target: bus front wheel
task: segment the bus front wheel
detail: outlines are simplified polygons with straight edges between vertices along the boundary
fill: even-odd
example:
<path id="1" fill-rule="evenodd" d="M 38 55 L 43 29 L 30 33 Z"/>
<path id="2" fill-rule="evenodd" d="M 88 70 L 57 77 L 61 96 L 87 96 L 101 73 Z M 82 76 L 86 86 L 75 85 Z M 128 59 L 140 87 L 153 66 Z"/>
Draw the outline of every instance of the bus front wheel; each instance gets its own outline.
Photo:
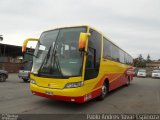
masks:
<path id="1" fill-rule="evenodd" d="M 108 87 L 106 83 L 105 83 L 102 85 L 101 92 L 100 96 L 98 96 L 98 100 L 103 100 L 107 94 L 108 92 Z"/>

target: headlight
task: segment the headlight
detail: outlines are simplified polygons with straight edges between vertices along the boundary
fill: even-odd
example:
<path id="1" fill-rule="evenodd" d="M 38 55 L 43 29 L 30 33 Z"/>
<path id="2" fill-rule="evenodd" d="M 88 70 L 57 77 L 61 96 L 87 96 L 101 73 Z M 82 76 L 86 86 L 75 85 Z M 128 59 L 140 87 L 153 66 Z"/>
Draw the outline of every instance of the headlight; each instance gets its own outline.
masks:
<path id="1" fill-rule="evenodd" d="M 31 79 L 30 82 L 30 83 L 35 84 L 36 84 L 36 81 Z"/>
<path id="2" fill-rule="evenodd" d="M 80 87 L 84 85 L 84 82 L 75 82 L 71 83 L 67 83 L 65 86 L 65 88 L 75 88 Z"/>

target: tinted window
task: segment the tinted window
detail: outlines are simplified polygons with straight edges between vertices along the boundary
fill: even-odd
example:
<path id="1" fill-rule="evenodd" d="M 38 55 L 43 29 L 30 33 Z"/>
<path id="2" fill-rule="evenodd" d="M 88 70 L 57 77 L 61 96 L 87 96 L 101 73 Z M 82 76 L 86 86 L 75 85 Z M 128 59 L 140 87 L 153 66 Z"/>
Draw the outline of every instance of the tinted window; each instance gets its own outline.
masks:
<path id="1" fill-rule="evenodd" d="M 89 38 L 88 48 L 90 49 L 94 49 L 96 53 L 94 57 L 96 58 L 95 65 L 96 63 L 95 67 L 98 68 L 99 68 L 101 53 L 101 34 L 100 34 L 97 32 L 91 29 L 90 31 L 91 35 Z"/>
<path id="2" fill-rule="evenodd" d="M 91 29 L 90 30 L 91 36 L 89 37 L 88 46 L 88 53 L 86 63 L 85 79 L 86 80 L 93 79 L 91 78 L 96 78 L 98 76 L 100 63 L 101 51 L 101 34 L 100 34 L 97 32 Z"/>
<path id="3" fill-rule="evenodd" d="M 131 64 L 131 58 L 128 54 L 129 64 Z"/>
<path id="4" fill-rule="evenodd" d="M 124 63 L 125 54 L 124 51 L 120 50 L 120 62 L 123 63 Z"/>
<path id="5" fill-rule="evenodd" d="M 128 61 L 127 58 L 127 54 L 125 52 L 125 58 L 124 61 L 126 65 Z"/>
<path id="6" fill-rule="evenodd" d="M 114 60 L 119 61 L 120 61 L 119 48 L 114 45 L 112 47 L 112 56 Z"/>
<path id="7" fill-rule="evenodd" d="M 105 38 L 104 38 L 103 42 L 104 40 L 103 46 L 104 44 L 103 49 L 103 57 L 106 58 L 111 58 L 112 56 L 112 43 Z"/>
<path id="8" fill-rule="evenodd" d="M 106 58 L 112 59 L 112 60 L 126 64 L 132 64 L 133 62 L 133 60 L 131 56 L 130 56 L 125 52 L 111 42 L 104 37 L 103 38 L 103 57 Z"/>

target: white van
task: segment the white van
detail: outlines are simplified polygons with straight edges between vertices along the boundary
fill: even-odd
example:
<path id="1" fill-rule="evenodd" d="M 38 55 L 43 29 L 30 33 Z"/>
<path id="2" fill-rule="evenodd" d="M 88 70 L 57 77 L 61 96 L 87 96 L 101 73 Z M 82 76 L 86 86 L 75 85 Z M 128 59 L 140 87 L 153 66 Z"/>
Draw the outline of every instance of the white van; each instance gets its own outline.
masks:
<path id="1" fill-rule="evenodd" d="M 160 70 L 153 70 L 152 73 L 152 78 L 160 78 Z"/>
<path id="2" fill-rule="evenodd" d="M 137 77 L 146 77 L 147 75 L 146 70 L 144 69 L 139 69 L 137 75 Z"/>

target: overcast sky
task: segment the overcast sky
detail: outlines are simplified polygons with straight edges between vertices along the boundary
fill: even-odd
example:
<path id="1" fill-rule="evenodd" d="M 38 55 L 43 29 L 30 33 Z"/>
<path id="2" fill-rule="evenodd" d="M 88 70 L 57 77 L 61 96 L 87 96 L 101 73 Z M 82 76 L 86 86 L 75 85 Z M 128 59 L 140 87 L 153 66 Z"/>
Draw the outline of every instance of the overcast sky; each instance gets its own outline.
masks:
<path id="1" fill-rule="evenodd" d="M 92 26 L 96 28 L 101 31 L 115 43 L 120 47 L 129 53 L 134 57 L 137 57 L 141 53 L 145 59 L 148 53 L 149 53 L 152 59 L 160 59 L 160 0 L 0 0 L 0 35 L 3 35 L 4 39 L 5 40 L 0 43 L 4 43 L 18 45 L 22 45 L 24 39 L 29 37 L 33 37 L 38 38 L 43 31 L 57 27 L 72 25 L 80 25 L 87 24 Z"/>

